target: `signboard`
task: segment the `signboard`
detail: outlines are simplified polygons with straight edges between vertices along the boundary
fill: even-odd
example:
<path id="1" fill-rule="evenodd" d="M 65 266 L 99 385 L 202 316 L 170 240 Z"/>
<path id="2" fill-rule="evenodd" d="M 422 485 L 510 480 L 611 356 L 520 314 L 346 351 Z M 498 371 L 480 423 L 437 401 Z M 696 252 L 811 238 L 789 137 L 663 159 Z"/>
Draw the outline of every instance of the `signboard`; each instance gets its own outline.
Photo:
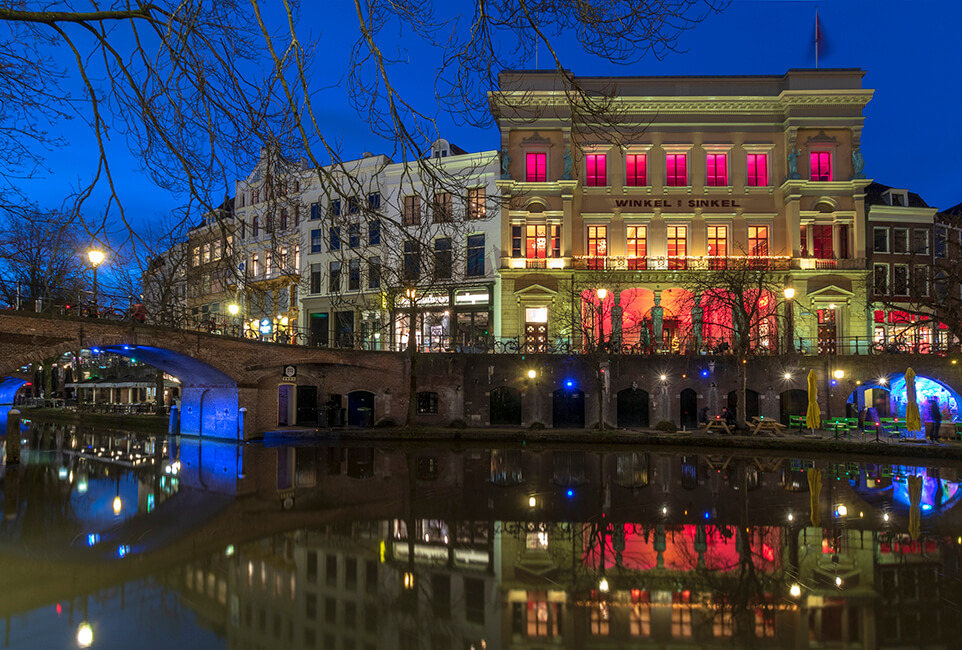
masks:
<path id="1" fill-rule="evenodd" d="M 292 365 L 288 365 L 283 368 L 282 377 L 282 381 L 296 381 L 296 366 Z"/>

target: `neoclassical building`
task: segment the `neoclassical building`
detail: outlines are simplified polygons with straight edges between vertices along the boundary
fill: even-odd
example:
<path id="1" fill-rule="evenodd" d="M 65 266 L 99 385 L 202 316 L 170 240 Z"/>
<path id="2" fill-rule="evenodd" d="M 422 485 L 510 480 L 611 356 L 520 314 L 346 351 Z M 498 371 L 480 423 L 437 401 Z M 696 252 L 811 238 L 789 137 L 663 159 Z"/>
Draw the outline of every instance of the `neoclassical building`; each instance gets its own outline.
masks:
<path id="1" fill-rule="evenodd" d="M 532 352 L 567 339 L 576 349 L 593 337 L 602 341 L 683 352 L 722 345 L 740 325 L 716 298 L 740 289 L 752 305 L 753 345 L 774 349 L 802 348 L 809 352 L 844 353 L 865 345 L 872 336 L 865 205 L 866 180 L 859 146 L 864 108 L 872 96 L 859 69 L 803 69 L 776 76 L 577 78 L 580 95 L 556 72 L 505 72 L 501 77 L 502 92 L 489 94 L 490 108 L 500 127 L 502 216 L 500 274 L 501 336 L 518 336 Z M 746 268 L 751 274 L 755 289 L 743 288 Z"/>

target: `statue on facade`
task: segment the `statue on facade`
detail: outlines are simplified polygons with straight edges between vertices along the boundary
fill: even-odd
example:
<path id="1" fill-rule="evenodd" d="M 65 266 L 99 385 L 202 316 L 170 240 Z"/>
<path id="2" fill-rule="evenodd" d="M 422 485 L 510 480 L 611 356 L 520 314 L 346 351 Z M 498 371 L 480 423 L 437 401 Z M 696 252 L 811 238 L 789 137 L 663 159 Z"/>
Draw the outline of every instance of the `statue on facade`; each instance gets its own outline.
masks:
<path id="1" fill-rule="evenodd" d="M 863 172 L 864 166 L 864 159 L 858 146 L 852 151 L 852 161 L 854 173 L 853 179 L 864 179 L 865 177 Z"/>
<path id="2" fill-rule="evenodd" d="M 792 148 L 789 153 L 787 158 L 788 166 L 788 178 L 793 180 L 801 178 L 798 172 L 798 165 L 797 160 L 798 156 L 798 152 L 797 148 Z"/>
<path id="3" fill-rule="evenodd" d="M 509 170 L 511 159 L 510 155 L 504 150 L 501 154 L 501 180 L 510 180 L 511 176 Z"/>
<path id="4" fill-rule="evenodd" d="M 571 154 L 570 149 L 566 149 L 563 157 L 564 165 L 562 177 L 562 180 L 571 180 L 572 178 L 573 159 Z"/>

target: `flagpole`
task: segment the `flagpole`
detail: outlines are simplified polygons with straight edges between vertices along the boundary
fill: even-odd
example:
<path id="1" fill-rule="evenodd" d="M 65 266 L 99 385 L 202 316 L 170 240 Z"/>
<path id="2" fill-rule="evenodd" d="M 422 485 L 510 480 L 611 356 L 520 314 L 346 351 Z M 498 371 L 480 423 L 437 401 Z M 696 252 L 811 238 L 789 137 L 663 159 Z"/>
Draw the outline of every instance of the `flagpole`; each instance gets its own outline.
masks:
<path id="1" fill-rule="evenodd" d="M 817 10 L 817 5 L 815 11 L 815 68 L 818 69 L 819 40 L 820 40 L 819 25 Z"/>

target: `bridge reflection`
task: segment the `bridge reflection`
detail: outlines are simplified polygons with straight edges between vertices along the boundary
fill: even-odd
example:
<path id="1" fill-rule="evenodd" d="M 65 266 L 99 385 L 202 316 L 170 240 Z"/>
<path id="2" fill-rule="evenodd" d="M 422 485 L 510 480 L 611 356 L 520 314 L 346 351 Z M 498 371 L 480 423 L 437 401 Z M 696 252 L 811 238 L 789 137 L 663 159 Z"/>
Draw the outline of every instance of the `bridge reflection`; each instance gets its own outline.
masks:
<path id="1" fill-rule="evenodd" d="M 1 611 L 6 615 L 87 597 L 108 587 L 153 576 L 181 593 L 185 602 L 226 634 L 228 647 L 416 647 L 421 637 L 440 647 L 524 647 L 546 643 L 571 647 L 665 643 L 695 647 L 716 644 L 794 647 L 842 643 L 865 648 L 931 642 L 948 648 L 958 632 L 958 617 L 949 616 L 948 594 L 959 592 L 959 477 L 957 465 L 900 466 L 759 455 L 668 455 L 631 448 L 545 447 L 377 447 L 331 444 L 303 447 L 226 446 L 192 439 L 166 439 L 38 424 L 29 430 L 25 465 L 3 476 L 4 523 L 0 531 Z M 916 475 L 926 477 L 920 503 L 903 501 L 898 488 Z M 822 490 L 812 496 L 806 472 L 811 468 L 821 472 Z M 910 508 L 920 511 L 920 534 L 909 533 Z M 113 495 L 122 499 L 121 513 L 114 514 Z"/>

